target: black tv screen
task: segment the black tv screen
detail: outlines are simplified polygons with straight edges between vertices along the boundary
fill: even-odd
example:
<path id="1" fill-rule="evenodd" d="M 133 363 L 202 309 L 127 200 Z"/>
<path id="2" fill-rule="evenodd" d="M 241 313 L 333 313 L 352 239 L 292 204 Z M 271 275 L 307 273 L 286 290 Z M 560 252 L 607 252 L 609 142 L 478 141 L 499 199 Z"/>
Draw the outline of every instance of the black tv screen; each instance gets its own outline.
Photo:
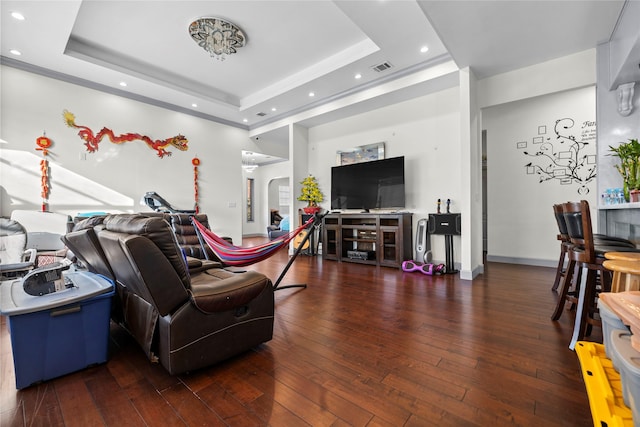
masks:
<path id="1" fill-rule="evenodd" d="M 405 203 L 404 156 L 379 160 L 332 167 L 331 182 L 331 210 L 346 209 L 357 209 L 361 210 L 380 209 L 390 209 L 405 208 Z"/>

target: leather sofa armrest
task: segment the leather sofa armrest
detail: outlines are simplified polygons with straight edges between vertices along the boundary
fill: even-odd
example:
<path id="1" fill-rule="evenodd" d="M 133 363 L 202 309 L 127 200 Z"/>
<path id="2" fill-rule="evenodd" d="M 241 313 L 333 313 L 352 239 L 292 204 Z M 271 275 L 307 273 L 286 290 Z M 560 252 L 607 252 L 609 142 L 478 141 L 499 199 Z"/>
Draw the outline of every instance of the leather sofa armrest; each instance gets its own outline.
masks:
<path id="1" fill-rule="evenodd" d="M 254 271 L 249 271 L 242 273 L 234 273 L 228 272 L 222 269 L 213 269 L 204 272 L 192 277 L 190 292 L 193 304 L 201 311 L 208 314 L 231 310 L 245 305 L 262 293 L 267 286 L 271 287 L 271 281 L 264 275 Z"/>
<path id="2" fill-rule="evenodd" d="M 186 256 L 187 266 L 190 274 L 198 273 L 213 268 L 222 268 L 222 264 L 220 262 L 211 260 L 205 260 L 188 256 Z"/>
<path id="3" fill-rule="evenodd" d="M 190 272 L 194 269 L 200 268 L 202 264 L 201 260 L 190 256 L 185 256 L 186 260 L 187 266 Z"/>

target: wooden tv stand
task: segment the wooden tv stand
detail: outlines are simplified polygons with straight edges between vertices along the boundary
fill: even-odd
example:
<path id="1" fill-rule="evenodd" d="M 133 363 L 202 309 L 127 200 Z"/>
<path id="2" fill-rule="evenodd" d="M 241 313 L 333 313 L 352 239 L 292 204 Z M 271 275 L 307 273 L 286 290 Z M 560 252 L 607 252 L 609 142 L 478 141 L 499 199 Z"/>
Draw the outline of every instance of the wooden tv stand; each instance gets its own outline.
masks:
<path id="1" fill-rule="evenodd" d="M 412 259 L 412 213 L 385 214 L 365 213 L 353 214 L 331 213 L 324 216 L 322 231 L 322 254 L 324 259 L 400 268 L 404 260 Z"/>

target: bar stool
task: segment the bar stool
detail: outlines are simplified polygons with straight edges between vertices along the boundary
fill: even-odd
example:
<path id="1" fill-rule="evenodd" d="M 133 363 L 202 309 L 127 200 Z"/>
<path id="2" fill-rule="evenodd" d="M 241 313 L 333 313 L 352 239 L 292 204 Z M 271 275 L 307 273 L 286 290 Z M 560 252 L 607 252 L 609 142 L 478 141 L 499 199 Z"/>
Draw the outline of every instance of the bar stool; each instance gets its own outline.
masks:
<path id="1" fill-rule="evenodd" d="M 562 205 L 560 204 L 553 204 L 554 215 L 558 226 L 558 232 L 557 238 L 560 242 L 561 249 L 555 278 L 552 288 L 555 291 L 558 287 L 561 281 L 566 275 L 565 262 L 566 264 L 568 251 L 571 246 L 571 242 L 567 230 L 566 223 L 564 219 Z"/>
<path id="2" fill-rule="evenodd" d="M 637 260 L 633 261 L 625 260 L 606 260 L 603 264 L 604 267 L 613 272 L 613 275 L 611 287 L 611 292 L 636 291 L 640 290 L 640 262 Z"/>
<path id="3" fill-rule="evenodd" d="M 576 260 L 569 257 L 570 250 L 573 245 L 572 238 L 577 239 L 579 252 L 584 246 L 585 233 L 580 212 L 580 203 L 569 204 L 578 216 L 573 216 L 564 213 L 565 204 L 553 204 L 554 214 L 558 227 L 557 239 L 561 242 L 561 250 L 554 283 L 552 290 L 556 290 L 562 281 L 559 298 L 552 316 L 552 320 L 558 320 L 561 316 L 566 302 L 571 303 L 571 309 L 578 303 L 579 284 L 582 278 L 582 268 L 576 269 Z M 601 234 L 590 233 L 590 239 L 594 251 L 593 260 L 599 259 L 600 264 L 603 260 L 603 254 L 608 254 L 621 256 L 638 252 L 635 256 L 640 260 L 640 250 L 636 249 L 634 243 L 627 239 Z M 588 229 L 591 230 L 590 215 Z M 569 225 L 566 219 L 569 215 Z M 567 268 L 563 267 L 567 262 Z M 623 252 L 625 251 L 636 251 L 634 252 Z M 587 258 L 592 258 L 590 254 Z"/>
<path id="4" fill-rule="evenodd" d="M 640 265 L 640 253 L 630 252 L 608 252 L 604 254 L 607 260 L 603 265 L 608 269 L 613 271 L 612 288 L 611 292 L 617 292 L 633 290 L 640 290 Z"/>
<path id="5" fill-rule="evenodd" d="M 584 339 L 593 325 L 600 326 L 600 322 L 594 315 L 597 310 L 596 303 L 596 296 L 599 291 L 608 291 L 611 287 L 611 271 L 602 266 L 605 259 L 604 254 L 608 252 L 640 252 L 640 250 L 629 247 L 604 245 L 596 244 L 593 233 L 590 209 L 588 201 L 584 200 L 578 202 L 571 202 L 563 204 L 563 212 L 572 246 L 568 250 L 569 265 L 566 271 L 565 279 L 556 309 L 552 316 L 552 320 L 557 320 L 561 314 L 570 288 L 573 284 L 573 273 L 575 268 L 585 269 L 586 275 L 583 274 L 581 283 L 576 285 L 578 292 L 578 297 L 573 336 L 569 347 L 573 349 L 577 341 Z"/>
<path id="6" fill-rule="evenodd" d="M 632 252 L 619 252 L 615 251 L 613 252 L 609 252 L 605 253 L 605 258 L 608 260 L 616 260 L 631 261 L 640 262 L 640 253 Z"/>
<path id="7" fill-rule="evenodd" d="M 567 261 L 567 257 L 568 251 L 572 244 L 568 232 L 562 204 L 553 204 L 554 216 L 558 226 L 558 233 L 557 238 L 561 244 L 561 249 L 555 279 L 552 288 L 555 292 L 559 286 L 561 281 L 566 275 L 565 265 Z M 597 234 L 593 234 L 594 244 L 600 246 L 620 246 L 630 248 L 635 248 L 635 244 L 627 239 L 595 233 Z M 640 260 L 640 256 L 637 258 Z"/>

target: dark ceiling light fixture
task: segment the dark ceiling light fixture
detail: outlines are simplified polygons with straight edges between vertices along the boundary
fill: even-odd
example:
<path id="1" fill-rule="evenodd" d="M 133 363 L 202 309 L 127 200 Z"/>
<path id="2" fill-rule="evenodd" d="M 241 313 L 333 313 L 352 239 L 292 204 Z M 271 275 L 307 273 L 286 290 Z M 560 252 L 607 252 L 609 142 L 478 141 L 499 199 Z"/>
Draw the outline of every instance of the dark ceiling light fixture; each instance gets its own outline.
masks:
<path id="1" fill-rule="evenodd" d="M 189 26 L 189 33 L 195 42 L 212 56 L 221 61 L 225 60 L 226 56 L 236 53 L 238 48 L 245 46 L 246 42 L 246 37 L 242 30 L 234 24 L 219 18 L 209 17 L 204 17 L 193 21 Z"/>

